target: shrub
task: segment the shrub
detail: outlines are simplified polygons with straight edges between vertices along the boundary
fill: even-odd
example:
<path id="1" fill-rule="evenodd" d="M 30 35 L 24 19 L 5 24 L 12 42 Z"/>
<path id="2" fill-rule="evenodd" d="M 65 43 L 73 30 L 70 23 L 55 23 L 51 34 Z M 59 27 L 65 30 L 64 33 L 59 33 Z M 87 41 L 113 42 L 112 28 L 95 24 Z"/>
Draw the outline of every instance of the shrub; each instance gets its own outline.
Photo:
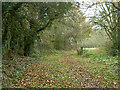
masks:
<path id="1" fill-rule="evenodd" d="M 112 43 L 114 42 L 108 41 L 104 43 L 106 52 L 108 55 L 112 55 L 113 56 L 117 55 L 117 49 L 115 44 Z"/>

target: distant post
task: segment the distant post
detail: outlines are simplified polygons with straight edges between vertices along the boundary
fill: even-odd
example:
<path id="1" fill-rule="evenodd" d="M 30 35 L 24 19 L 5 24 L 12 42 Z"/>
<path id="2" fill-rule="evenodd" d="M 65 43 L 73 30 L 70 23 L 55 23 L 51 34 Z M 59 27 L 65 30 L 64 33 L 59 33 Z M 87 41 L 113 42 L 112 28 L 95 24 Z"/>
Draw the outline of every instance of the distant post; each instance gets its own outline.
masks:
<path id="1" fill-rule="evenodd" d="M 83 47 L 81 47 L 80 54 L 81 56 L 83 53 Z"/>
<path id="2" fill-rule="evenodd" d="M 80 55 L 84 54 L 83 53 L 83 47 L 81 47 L 81 48 L 77 50 L 77 54 Z"/>

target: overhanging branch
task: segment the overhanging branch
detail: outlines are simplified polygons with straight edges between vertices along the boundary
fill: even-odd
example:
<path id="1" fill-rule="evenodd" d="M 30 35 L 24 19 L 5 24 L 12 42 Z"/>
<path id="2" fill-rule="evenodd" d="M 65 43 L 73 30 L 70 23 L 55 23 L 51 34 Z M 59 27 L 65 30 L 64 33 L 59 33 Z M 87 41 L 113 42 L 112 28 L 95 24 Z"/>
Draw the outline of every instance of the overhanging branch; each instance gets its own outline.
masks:
<path id="1" fill-rule="evenodd" d="M 114 7 L 118 10 L 120 11 L 120 8 L 115 5 L 115 4 L 111 2 Z M 118 2 L 119 4 L 120 2 L 120 1 Z"/>
<path id="2" fill-rule="evenodd" d="M 37 32 L 43 31 L 44 30 L 50 25 L 51 25 L 54 20 L 58 18 L 58 17 L 57 13 L 54 18 L 52 18 L 48 21 L 46 25 L 45 25 L 41 28 L 36 31 Z"/>

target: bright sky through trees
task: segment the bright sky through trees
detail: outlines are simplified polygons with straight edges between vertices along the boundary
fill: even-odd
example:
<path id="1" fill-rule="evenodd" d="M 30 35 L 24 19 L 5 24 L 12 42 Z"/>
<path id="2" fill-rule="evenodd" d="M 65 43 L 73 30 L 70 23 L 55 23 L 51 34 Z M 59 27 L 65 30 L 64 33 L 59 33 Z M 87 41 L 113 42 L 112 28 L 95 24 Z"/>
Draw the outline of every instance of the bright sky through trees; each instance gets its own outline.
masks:
<path id="1" fill-rule="evenodd" d="M 93 6 L 92 8 L 88 8 L 87 10 L 87 8 L 84 4 L 81 8 L 81 9 L 86 17 L 87 17 L 86 20 L 87 21 L 90 19 L 88 17 L 94 16 L 95 7 Z M 96 0 L 74 0 L 77 2 L 83 3 L 89 5 L 91 5 L 93 1 L 94 2 Z"/>

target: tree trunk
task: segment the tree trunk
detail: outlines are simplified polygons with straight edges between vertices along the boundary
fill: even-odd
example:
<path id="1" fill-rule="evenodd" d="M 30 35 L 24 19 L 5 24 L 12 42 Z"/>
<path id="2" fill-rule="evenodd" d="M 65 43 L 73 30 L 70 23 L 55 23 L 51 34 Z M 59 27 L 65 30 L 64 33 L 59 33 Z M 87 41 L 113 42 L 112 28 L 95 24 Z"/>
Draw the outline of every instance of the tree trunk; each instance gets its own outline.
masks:
<path id="1" fill-rule="evenodd" d="M 120 9 L 119 11 L 118 9 L 118 57 L 119 55 L 118 62 L 118 70 L 119 72 L 118 73 L 119 75 L 118 75 L 120 79 Z M 120 0 L 118 3 L 118 7 L 120 8 Z M 117 88 L 120 88 L 120 81 L 119 83 L 119 87 Z"/>
<path id="2" fill-rule="evenodd" d="M 118 10 L 118 54 L 120 57 L 120 10 Z M 118 7 L 120 7 L 120 0 L 118 3 Z"/>
<path id="3" fill-rule="evenodd" d="M 32 50 L 34 45 L 34 41 L 33 37 L 27 36 L 29 37 L 25 37 L 24 40 L 24 56 L 29 56 Z"/>

